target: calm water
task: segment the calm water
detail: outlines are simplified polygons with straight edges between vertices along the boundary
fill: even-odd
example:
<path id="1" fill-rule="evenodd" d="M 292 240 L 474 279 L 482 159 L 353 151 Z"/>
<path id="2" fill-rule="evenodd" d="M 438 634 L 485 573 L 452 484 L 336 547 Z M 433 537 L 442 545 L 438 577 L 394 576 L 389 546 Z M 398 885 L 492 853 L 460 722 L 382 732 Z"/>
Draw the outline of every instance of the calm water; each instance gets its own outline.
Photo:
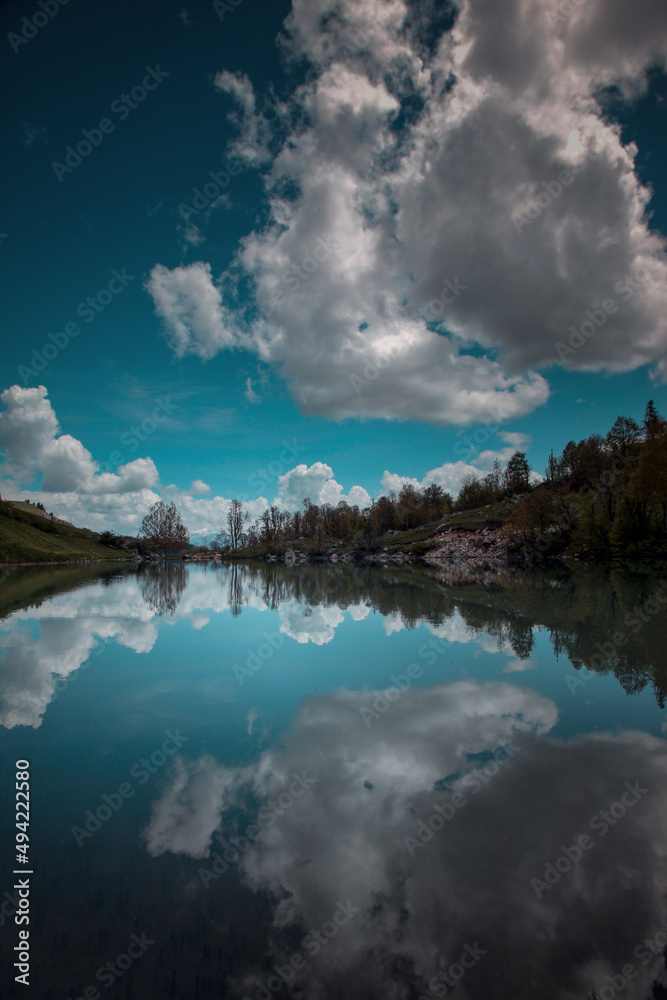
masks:
<path id="1" fill-rule="evenodd" d="M 0 712 L 2 839 L 0 858 L 2 997 L 208 1000 L 212 997 L 413 1000 L 420 998 L 564 998 L 662 998 L 667 914 L 667 753 L 663 704 L 667 686 L 666 590 L 659 575 L 601 573 L 587 567 L 549 574 L 515 574 L 465 584 L 433 569 L 269 566 L 173 567 L 166 569 L 86 568 L 16 570 L 0 594 Z M 31 987 L 14 984 L 14 761 L 31 762 L 30 919 Z"/>

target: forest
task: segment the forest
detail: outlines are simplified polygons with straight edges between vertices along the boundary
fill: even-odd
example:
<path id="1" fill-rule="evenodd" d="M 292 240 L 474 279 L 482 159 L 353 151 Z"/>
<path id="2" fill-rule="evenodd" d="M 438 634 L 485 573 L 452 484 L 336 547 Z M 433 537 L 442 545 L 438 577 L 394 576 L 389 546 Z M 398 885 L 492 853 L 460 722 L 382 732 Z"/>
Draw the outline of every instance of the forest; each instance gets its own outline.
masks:
<path id="1" fill-rule="evenodd" d="M 399 492 L 379 496 L 365 509 L 345 503 L 316 505 L 307 497 L 301 510 L 292 512 L 274 503 L 252 525 L 239 500 L 232 501 L 225 526 L 218 534 L 215 545 L 221 552 L 251 550 L 280 551 L 292 543 L 311 543 L 310 550 L 341 541 L 359 548 L 373 548 L 386 533 L 405 531 L 436 522 L 458 512 L 487 507 L 489 524 L 494 524 L 496 507 L 506 500 L 514 501 L 507 516 L 498 514 L 497 526 L 502 525 L 509 546 L 535 556 L 558 555 L 567 549 L 590 556 L 654 554 L 667 548 L 667 423 L 649 400 L 641 423 L 631 417 L 619 416 L 605 435 L 593 434 L 577 443 L 571 440 L 557 457 L 552 451 L 542 476 L 533 476 L 524 452 L 516 451 L 504 468 L 497 460 L 488 474 L 466 475 L 455 499 L 436 482 L 419 489 L 405 484 Z"/>

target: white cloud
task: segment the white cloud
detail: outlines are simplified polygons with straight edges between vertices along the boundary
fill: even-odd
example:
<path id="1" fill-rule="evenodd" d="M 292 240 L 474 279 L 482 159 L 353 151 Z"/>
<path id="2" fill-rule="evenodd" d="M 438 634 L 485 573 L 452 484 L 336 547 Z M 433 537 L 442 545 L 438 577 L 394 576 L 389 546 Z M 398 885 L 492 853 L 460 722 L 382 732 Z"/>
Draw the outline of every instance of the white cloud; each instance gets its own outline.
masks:
<path id="1" fill-rule="evenodd" d="M 387 494 L 393 492 L 398 494 L 403 486 L 410 485 L 418 489 L 422 489 L 431 484 L 439 485 L 454 497 L 458 494 L 463 478 L 469 474 L 480 480 L 490 469 L 496 459 L 504 466 L 517 450 L 526 451 L 531 441 L 530 436 L 522 433 L 496 430 L 497 436 L 507 444 L 505 448 L 487 449 L 477 454 L 474 439 L 464 438 L 463 450 L 468 452 L 472 457 L 471 462 L 460 460 L 443 464 L 428 471 L 422 479 L 397 474 L 385 470 L 381 481 L 382 489 Z M 542 481 L 543 477 L 535 471 L 531 471 L 530 478 L 533 483 Z M 484 428 L 481 428 L 485 440 L 492 435 Z"/>
<path id="2" fill-rule="evenodd" d="M 663 362 L 667 353 L 666 263 L 653 260 L 651 274 L 640 271 L 663 242 L 649 227 L 645 211 L 650 195 L 635 170 L 636 147 L 621 145 L 618 129 L 604 122 L 595 96 L 602 87 L 617 83 L 629 94 L 643 88 L 645 68 L 667 57 L 667 12 L 661 0 L 641 0 L 631 15 L 620 0 L 589 0 L 556 26 L 546 16 L 557 12 L 557 0 L 462 0 L 456 25 L 431 46 L 424 41 L 435 7 L 414 15 L 414 5 L 394 0 L 383 7 L 343 0 L 294 0 L 283 45 L 289 54 L 310 59 L 314 75 L 293 94 L 291 105 L 299 122 L 273 159 L 265 181 L 272 222 L 242 239 L 233 267 L 219 282 L 224 289 L 238 271 L 249 278 L 265 311 L 227 314 L 219 288 L 202 263 L 196 281 L 181 286 L 181 308 L 165 308 L 160 295 L 153 295 L 179 355 L 189 350 L 206 358 L 243 340 L 264 360 L 280 370 L 301 410 L 334 418 L 375 417 L 459 424 L 512 420 L 546 402 L 550 388 L 536 369 L 559 363 L 556 348 L 606 300 L 613 298 L 619 309 L 563 363 L 569 368 L 618 372 Z M 250 80 L 224 71 L 216 81 L 240 103 L 239 129 L 251 142 L 260 121 Z M 424 109 L 392 131 L 402 103 L 417 94 Z M 640 290 L 627 299 L 614 285 L 631 274 L 644 274 Z M 545 206 L 524 225 L 512 221 L 538 197 Z M 337 240 L 337 251 L 316 261 L 317 240 Z M 158 267 L 152 272 L 163 285 L 183 270 Z M 583 167 L 568 185 L 557 181 L 564 169 Z M 285 181 L 297 194 L 284 196 Z M 210 320 L 199 323 L 200 308 Z"/>
<path id="3" fill-rule="evenodd" d="M 253 381 L 249 376 L 246 380 L 246 386 L 244 394 L 246 398 L 251 404 L 255 404 L 260 402 L 261 398 L 255 391 L 253 387 Z"/>
<path id="4" fill-rule="evenodd" d="M 142 599 L 136 577 L 115 581 L 111 588 L 97 581 L 85 588 L 56 595 L 38 607 L 23 609 L 8 616 L 0 627 L 0 652 L 3 660 L 0 674 L 0 725 L 9 728 L 20 726 L 40 727 L 46 709 L 56 693 L 59 680 L 73 680 L 78 670 L 88 663 L 94 650 L 100 646 L 100 640 L 115 638 L 116 643 L 139 653 L 149 653 L 157 639 L 157 628 L 150 610 Z"/>
<path id="5" fill-rule="evenodd" d="M 344 621 L 344 615 L 339 607 L 320 605 L 313 607 L 296 600 L 287 600 L 281 604 L 279 613 L 280 617 L 280 632 L 285 634 L 301 644 L 306 644 L 310 642 L 318 646 L 328 644 L 334 637 L 336 628 Z"/>
<path id="6" fill-rule="evenodd" d="M 0 445 L 6 456 L 4 475 L 19 484 L 32 482 L 37 474 L 41 474 L 40 493 L 48 496 L 61 493 L 93 494 L 97 496 L 140 492 L 152 489 L 158 478 L 157 469 L 150 458 L 140 458 L 119 467 L 117 473 L 98 473 L 99 465 L 81 442 L 68 434 L 58 435 L 59 425 L 44 386 L 25 388 L 15 385 L 0 393 L 0 399 L 7 408 L 0 412 Z"/>
<path id="7" fill-rule="evenodd" d="M 211 487 L 201 479 L 195 479 L 186 490 L 173 485 L 160 488 L 158 471 L 151 457 L 139 458 L 119 467 L 115 473 L 98 473 L 99 465 L 82 443 L 70 435 L 58 435 L 59 425 L 44 386 L 25 389 L 15 385 L 0 394 L 6 409 L 0 412 L 0 445 L 6 456 L 0 487 L 0 493 L 15 499 L 29 499 L 42 502 L 48 511 L 76 525 L 128 534 L 137 533 L 145 514 L 159 498 L 175 502 L 192 537 L 198 538 L 215 534 L 225 525 L 231 497 L 211 496 Z M 341 499 L 363 507 L 371 501 L 367 490 L 354 484 L 346 494 L 333 477 L 333 469 L 318 461 L 311 466 L 299 465 L 278 478 L 278 493 L 274 502 L 290 509 L 300 508 L 304 498 L 309 495 L 313 502 L 337 504 Z M 254 521 L 269 505 L 267 498 L 259 496 L 244 502 L 244 508 Z"/>
<path id="8" fill-rule="evenodd" d="M 239 128 L 240 137 L 229 145 L 229 153 L 251 167 L 258 167 L 270 161 L 269 145 L 271 137 L 271 130 L 265 117 L 256 111 L 256 98 L 252 84 L 246 74 L 223 71 L 216 73 L 214 84 L 218 90 L 231 96 L 240 110 L 229 113 L 227 118 Z"/>
<path id="9" fill-rule="evenodd" d="M 189 490 L 185 491 L 193 496 L 207 495 L 211 493 L 211 487 L 201 479 L 196 479 L 192 481 Z"/>
<path id="10" fill-rule="evenodd" d="M 231 320 L 223 306 L 220 292 L 212 282 L 210 265 L 202 262 L 196 262 L 170 270 L 158 264 L 153 268 L 146 286 L 154 301 L 156 313 L 164 322 L 172 348 L 178 357 L 190 352 L 196 353 L 203 359 L 209 359 L 221 350 L 239 345 L 240 337 L 234 333 Z"/>
<path id="11" fill-rule="evenodd" d="M 506 447 L 496 450 L 490 449 L 483 451 L 476 457 L 475 461 L 483 468 L 490 468 L 496 459 L 505 465 L 516 451 L 525 451 L 532 440 L 528 435 L 522 433 L 505 431 L 507 432 L 499 432 L 499 437 L 506 443 Z"/>
<path id="12" fill-rule="evenodd" d="M 206 239 L 203 235 L 198 227 L 193 223 L 189 223 L 183 230 L 183 239 L 184 247 L 195 247 L 206 241 Z"/>
<path id="13" fill-rule="evenodd" d="M 454 463 L 446 463 L 429 471 L 421 481 L 415 478 L 392 473 L 387 470 L 383 473 L 381 483 L 383 490 L 387 493 L 393 492 L 398 493 L 404 485 L 410 485 L 420 489 L 432 483 L 439 485 L 453 496 L 457 493 L 464 475 L 472 474 L 479 478 L 481 474 L 479 468 L 464 461 L 458 461 Z"/>
<path id="14" fill-rule="evenodd" d="M 321 462 L 315 462 L 309 467 L 301 463 L 278 478 L 279 487 L 276 502 L 290 509 L 300 508 L 303 500 L 308 496 L 315 505 L 328 504 L 335 505 L 342 501 L 364 508 L 370 503 L 370 497 L 366 490 L 359 486 L 353 486 L 346 495 L 343 486 L 333 478 L 333 471 L 331 467 Z"/>

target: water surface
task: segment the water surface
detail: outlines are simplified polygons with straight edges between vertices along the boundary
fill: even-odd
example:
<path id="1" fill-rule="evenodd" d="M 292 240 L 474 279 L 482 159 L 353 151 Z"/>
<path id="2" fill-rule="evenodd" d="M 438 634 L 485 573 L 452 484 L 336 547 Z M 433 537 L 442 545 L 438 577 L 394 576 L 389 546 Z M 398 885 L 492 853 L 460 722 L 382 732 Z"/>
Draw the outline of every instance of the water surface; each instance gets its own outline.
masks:
<path id="1" fill-rule="evenodd" d="M 13 830 L 5 823 L 0 865 L 2 996 L 142 998 L 351 998 L 559 998 L 662 998 L 656 977 L 664 975 L 667 875 L 665 697 L 667 678 L 664 588 L 659 573 L 602 572 L 586 567 L 547 573 L 506 573 L 473 581 L 430 568 L 246 565 L 16 569 L 0 596 L 0 780 L 3 817 L 13 812 L 14 760 L 31 761 L 31 992 L 13 982 Z"/>

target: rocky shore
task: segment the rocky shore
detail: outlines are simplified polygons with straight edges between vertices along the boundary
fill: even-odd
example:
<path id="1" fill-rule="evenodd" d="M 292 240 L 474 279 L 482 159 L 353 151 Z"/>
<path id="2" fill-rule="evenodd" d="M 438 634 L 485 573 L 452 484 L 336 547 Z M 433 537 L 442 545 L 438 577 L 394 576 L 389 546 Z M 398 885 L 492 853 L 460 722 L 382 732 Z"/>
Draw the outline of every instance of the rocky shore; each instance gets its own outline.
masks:
<path id="1" fill-rule="evenodd" d="M 468 570 L 496 569 L 508 564 L 507 545 L 497 529 L 485 527 L 480 529 L 458 528 L 448 528 L 429 538 L 427 548 L 402 548 L 386 546 L 369 551 L 338 551 L 335 547 L 315 554 L 305 552 L 297 548 L 289 548 L 282 554 L 269 554 L 264 557 L 268 562 L 283 562 L 290 567 L 308 562 L 354 563 L 372 565 L 402 564 L 423 561 L 435 567 L 464 567 Z"/>
<path id="2" fill-rule="evenodd" d="M 436 536 L 431 540 L 437 544 L 422 556 L 424 561 L 432 565 L 464 565 L 471 569 L 490 569 L 508 565 L 508 548 L 496 529 L 486 528 L 480 530 L 450 529 Z"/>

